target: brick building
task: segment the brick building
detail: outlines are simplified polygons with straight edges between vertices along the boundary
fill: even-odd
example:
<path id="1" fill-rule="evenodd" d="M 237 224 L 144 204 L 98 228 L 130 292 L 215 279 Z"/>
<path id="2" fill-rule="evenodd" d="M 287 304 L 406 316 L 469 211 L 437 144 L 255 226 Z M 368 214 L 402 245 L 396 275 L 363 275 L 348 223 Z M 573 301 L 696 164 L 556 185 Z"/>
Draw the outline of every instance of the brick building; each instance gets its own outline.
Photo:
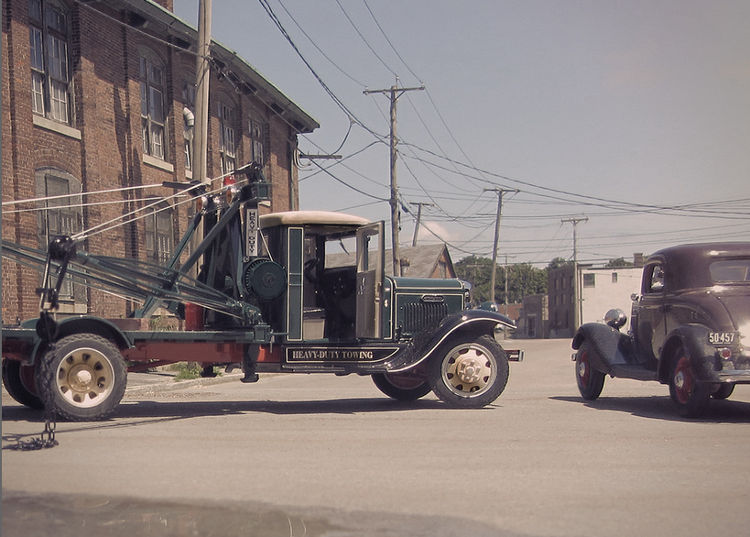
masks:
<path id="1" fill-rule="evenodd" d="M 163 182 L 185 182 L 192 179 L 192 149 L 197 30 L 172 15 L 172 0 L 112 0 L 105 2 L 62 0 L 2 0 L 2 239 L 44 250 L 50 236 L 76 233 L 117 219 L 127 212 L 149 205 L 145 218 L 90 235 L 81 246 L 85 251 L 160 263 L 167 259 L 185 229 L 192 204 L 182 202 L 173 189 L 161 187 Z M 251 161 L 260 162 L 273 187 L 269 212 L 298 209 L 297 171 L 293 163 L 298 134 L 311 132 L 320 125 L 234 53 L 213 41 L 211 51 L 207 177 L 216 177 Z M 34 291 L 39 284 L 39 272 L 4 260 L 2 271 L 2 319 L 7 322 L 36 315 L 39 301 Z M 135 306 L 128 301 L 70 283 L 64 287 L 60 313 L 92 313 L 107 317 L 126 316 Z M 20 200 L 46 200 L 21 204 Z"/>

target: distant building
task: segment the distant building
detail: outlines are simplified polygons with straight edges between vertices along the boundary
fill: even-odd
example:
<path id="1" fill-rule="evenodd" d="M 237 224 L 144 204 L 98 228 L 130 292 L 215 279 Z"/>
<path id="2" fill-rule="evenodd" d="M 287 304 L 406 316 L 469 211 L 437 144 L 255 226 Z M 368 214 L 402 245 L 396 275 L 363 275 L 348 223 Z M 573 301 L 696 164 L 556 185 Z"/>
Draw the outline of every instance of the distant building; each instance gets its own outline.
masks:
<path id="1" fill-rule="evenodd" d="M 24 205 L 3 205 L 2 237 L 15 243 L 44 250 L 51 236 L 74 234 L 120 217 L 129 211 L 150 206 L 142 218 L 107 233 L 91 235 L 81 247 L 87 251 L 157 263 L 167 260 L 187 224 L 191 207 L 162 183 L 184 183 L 192 179 L 197 30 L 172 14 L 172 0 L 118 0 L 98 1 L 66 0 L 2 0 L 2 203 L 39 199 Z M 298 209 L 298 178 L 294 160 L 298 134 L 311 132 L 320 125 L 234 52 L 213 41 L 210 49 L 211 65 L 207 176 L 217 177 L 252 161 L 261 163 L 267 179 L 273 184 L 269 212 Z M 37 315 L 39 273 L 4 261 L 2 282 L 2 319 L 7 320 Z M 132 311 L 134 304 L 90 288 L 66 283 L 61 294 L 61 313 L 92 313 L 106 317 L 119 317 Z"/>
<path id="2" fill-rule="evenodd" d="M 524 297 L 520 314 L 517 323 L 517 328 L 513 337 L 524 338 L 538 339 L 550 337 L 550 329 L 548 299 L 548 295 L 542 294 L 537 294 Z"/>

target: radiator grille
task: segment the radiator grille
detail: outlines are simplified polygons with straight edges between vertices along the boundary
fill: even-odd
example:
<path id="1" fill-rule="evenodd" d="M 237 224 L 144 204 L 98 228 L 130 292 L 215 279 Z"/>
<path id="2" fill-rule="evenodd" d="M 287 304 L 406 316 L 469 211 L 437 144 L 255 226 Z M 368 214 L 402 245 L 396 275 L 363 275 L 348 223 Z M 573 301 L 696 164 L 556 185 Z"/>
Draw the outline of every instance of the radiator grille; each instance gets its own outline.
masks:
<path id="1" fill-rule="evenodd" d="M 436 327 L 441 320 L 448 314 L 448 308 L 446 303 L 423 303 L 409 303 L 404 306 L 403 317 L 403 328 L 406 333 L 413 333 L 419 331 L 428 326 Z"/>

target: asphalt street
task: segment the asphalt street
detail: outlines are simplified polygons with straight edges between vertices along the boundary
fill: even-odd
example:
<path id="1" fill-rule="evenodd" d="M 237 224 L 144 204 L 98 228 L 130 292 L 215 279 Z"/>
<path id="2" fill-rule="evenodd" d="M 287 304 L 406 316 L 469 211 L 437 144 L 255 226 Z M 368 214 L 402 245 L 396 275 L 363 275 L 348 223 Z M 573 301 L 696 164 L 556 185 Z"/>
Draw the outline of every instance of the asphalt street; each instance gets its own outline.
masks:
<path id="1" fill-rule="evenodd" d="M 449 410 L 431 394 L 414 404 L 397 403 L 382 395 L 368 377 L 316 375 L 266 375 L 255 385 L 240 384 L 238 374 L 178 383 L 165 372 L 131 375 L 127 394 L 114 417 L 103 422 L 57 423 L 57 447 L 35 451 L 16 451 L 18 441 L 37 437 L 44 427 L 43 414 L 17 405 L 3 390 L 2 537 L 46 535 L 67 536 L 367 536 L 667 536 L 746 535 L 750 522 L 750 459 L 745 454 L 750 437 L 750 387 L 739 386 L 728 401 L 714 401 L 704 419 L 688 420 L 676 416 L 665 385 L 607 378 L 601 399 L 585 404 L 577 394 L 569 340 L 511 340 L 502 344 L 525 349 L 526 361 L 512 364 L 507 389 L 492 406 L 479 410 Z"/>

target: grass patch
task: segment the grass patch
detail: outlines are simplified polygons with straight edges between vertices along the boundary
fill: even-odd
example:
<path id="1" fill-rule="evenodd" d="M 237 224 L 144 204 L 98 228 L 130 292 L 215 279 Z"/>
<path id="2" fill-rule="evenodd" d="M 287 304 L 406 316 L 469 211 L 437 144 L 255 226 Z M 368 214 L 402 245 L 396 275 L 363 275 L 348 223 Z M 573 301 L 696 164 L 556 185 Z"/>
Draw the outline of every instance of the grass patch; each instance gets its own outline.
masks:
<path id="1" fill-rule="evenodd" d="M 179 362 L 169 366 L 169 370 L 177 372 L 175 379 L 176 381 L 189 380 L 200 378 L 204 367 L 196 362 Z M 213 369 L 214 376 L 220 376 L 221 372 L 219 367 L 214 366 Z"/>

